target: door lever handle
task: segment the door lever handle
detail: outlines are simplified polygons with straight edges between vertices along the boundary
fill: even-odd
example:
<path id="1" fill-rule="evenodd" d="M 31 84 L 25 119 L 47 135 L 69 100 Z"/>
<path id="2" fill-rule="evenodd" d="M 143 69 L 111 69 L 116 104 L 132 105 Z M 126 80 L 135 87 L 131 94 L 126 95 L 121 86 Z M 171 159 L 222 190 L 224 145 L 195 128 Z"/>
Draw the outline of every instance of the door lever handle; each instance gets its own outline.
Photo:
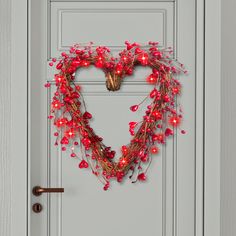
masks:
<path id="1" fill-rule="evenodd" d="M 39 186 L 35 186 L 34 188 L 33 186 L 32 192 L 35 196 L 39 196 L 43 193 L 60 193 L 64 192 L 64 188 L 44 188 Z"/>

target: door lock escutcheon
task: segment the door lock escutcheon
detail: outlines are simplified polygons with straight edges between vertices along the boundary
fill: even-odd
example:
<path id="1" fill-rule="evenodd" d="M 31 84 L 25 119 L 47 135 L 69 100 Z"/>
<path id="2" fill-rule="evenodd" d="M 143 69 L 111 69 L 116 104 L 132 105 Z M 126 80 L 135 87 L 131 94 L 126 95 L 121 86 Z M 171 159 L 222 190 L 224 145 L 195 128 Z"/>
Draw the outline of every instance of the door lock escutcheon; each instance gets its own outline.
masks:
<path id="1" fill-rule="evenodd" d="M 37 203 L 33 204 L 32 208 L 33 212 L 38 213 L 40 213 L 41 212 L 43 208 L 41 204 L 40 203 Z"/>

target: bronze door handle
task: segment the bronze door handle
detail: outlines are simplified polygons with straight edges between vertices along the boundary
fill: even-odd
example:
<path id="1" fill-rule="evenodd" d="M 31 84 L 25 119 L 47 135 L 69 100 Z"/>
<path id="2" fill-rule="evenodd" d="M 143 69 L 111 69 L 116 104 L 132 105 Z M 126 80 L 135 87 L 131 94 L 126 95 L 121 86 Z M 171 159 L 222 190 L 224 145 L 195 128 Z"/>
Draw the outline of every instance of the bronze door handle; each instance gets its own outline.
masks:
<path id="1" fill-rule="evenodd" d="M 32 192 L 35 196 L 39 196 L 43 193 L 60 193 L 64 192 L 64 188 L 43 188 L 39 186 L 35 186 L 32 190 Z"/>

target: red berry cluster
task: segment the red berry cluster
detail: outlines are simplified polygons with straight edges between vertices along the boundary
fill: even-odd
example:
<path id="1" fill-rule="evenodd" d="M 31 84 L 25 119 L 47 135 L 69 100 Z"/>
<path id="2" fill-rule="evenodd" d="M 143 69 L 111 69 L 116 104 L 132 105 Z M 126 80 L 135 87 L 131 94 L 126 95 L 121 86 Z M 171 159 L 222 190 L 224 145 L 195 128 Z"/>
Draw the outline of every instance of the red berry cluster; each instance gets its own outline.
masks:
<path id="1" fill-rule="evenodd" d="M 181 85 L 175 77 L 177 74 L 186 73 L 182 65 L 175 60 L 171 59 L 171 48 L 160 49 L 157 42 L 149 42 L 148 47 L 143 47 L 136 43 L 125 42 L 126 48 L 115 59 L 111 54 L 109 48 L 100 46 L 93 49 L 92 43 L 87 46 L 83 47 L 77 44 L 70 48 L 69 53 L 63 52 L 59 61 L 53 58 L 49 65 L 53 66 L 55 62 L 58 72 L 54 77 L 56 87 L 56 91 L 52 99 L 51 106 L 51 113 L 48 119 L 52 119 L 57 130 L 54 134 L 56 138 L 55 146 L 60 144 L 63 152 L 69 146 L 71 150 L 71 157 L 76 158 L 81 158 L 78 168 L 86 168 L 91 167 L 93 174 L 97 176 L 104 184 L 104 191 L 110 187 L 110 178 L 116 178 L 118 182 L 121 182 L 127 173 L 131 172 L 130 178 L 135 182 L 138 180 L 142 181 L 146 181 L 146 173 L 153 154 L 159 153 L 159 145 L 165 144 L 167 137 L 174 134 L 175 127 L 179 126 L 182 118 L 181 112 L 176 103 L 176 97 L 181 93 Z M 129 124 L 129 130 L 132 137 L 131 142 L 121 147 L 121 151 L 122 155 L 117 162 L 113 162 L 116 152 L 102 142 L 103 139 L 94 132 L 90 125 L 91 114 L 86 110 L 81 92 L 81 87 L 74 82 L 75 78 L 75 72 L 80 68 L 91 66 L 92 65 L 103 70 L 106 77 L 107 88 L 114 91 L 120 89 L 121 81 L 127 76 L 132 75 L 136 66 L 147 66 L 151 68 L 152 72 L 146 79 L 147 83 L 153 87 L 150 92 L 144 100 L 148 99 L 150 102 L 141 121 L 139 122 L 131 121 Z M 132 112 L 136 112 L 144 102 L 142 100 L 139 104 L 133 105 L 129 108 Z M 51 87 L 49 82 L 44 85 L 47 88 Z M 182 129 L 181 133 L 186 133 Z"/>

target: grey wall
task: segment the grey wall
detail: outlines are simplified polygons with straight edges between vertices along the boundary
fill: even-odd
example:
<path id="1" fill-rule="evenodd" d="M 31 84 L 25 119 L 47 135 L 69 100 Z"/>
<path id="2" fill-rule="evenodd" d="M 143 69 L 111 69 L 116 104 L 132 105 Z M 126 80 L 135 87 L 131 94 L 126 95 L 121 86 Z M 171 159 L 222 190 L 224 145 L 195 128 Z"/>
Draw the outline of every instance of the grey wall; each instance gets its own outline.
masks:
<path id="1" fill-rule="evenodd" d="M 222 85 L 221 104 L 222 108 L 221 119 L 221 130 L 222 134 L 221 153 L 221 236 L 236 236 L 236 123 L 236 72 L 235 74 L 236 66 L 236 13 L 235 15 L 236 7 L 236 0 L 222 0 L 222 17 L 221 21 L 222 33 L 221 39 L 222 49 L 222 78 Z"/>
<path id="2" fill-rule="evenodd" d="M 11 207 L 12 207 L 10 199 L 11 199 L 11 162 L 10 153 L 11 141 L 10 143 L 11 121 L 10 119 L 11 115 L 11 105 L 9 101 L 11 100 L 10 94 L 11 86 L 11 33 L 11 1 L 0 0 L 0 115 L 0 179 L 0 236 L 6 236 L 11 235 Z"/>

